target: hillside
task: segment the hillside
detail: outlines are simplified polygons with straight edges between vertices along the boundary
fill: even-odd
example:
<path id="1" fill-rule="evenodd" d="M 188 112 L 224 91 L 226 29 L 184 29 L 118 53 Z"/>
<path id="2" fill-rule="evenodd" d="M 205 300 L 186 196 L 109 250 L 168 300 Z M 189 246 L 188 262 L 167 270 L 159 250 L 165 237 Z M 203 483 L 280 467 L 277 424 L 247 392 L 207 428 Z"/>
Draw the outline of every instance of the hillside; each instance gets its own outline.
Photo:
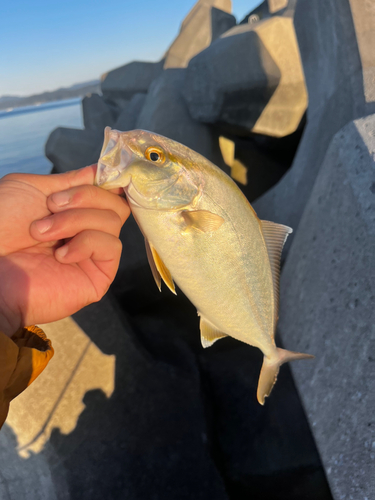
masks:
<path id="1" fill-rule="evenodd" d="M 33 105 L 39 103 L 50 102 L 84 96 L 90 93 L 96 93 L 100 92 L 100 81 L 98 80 L 80 83 L 67 88 L 61 88 L 54 91 L 44 92 L 43 93 L 25 97 L 5 95 L 0 97 L 0 110 L 10 108 Z"/>

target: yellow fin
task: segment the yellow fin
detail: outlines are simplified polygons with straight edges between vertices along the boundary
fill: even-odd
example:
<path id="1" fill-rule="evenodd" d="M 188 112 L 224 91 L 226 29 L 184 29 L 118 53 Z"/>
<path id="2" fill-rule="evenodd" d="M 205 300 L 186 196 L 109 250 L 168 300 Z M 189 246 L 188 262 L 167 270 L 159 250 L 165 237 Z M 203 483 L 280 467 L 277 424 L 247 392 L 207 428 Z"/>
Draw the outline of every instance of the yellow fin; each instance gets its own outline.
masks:
<path id="1" fill-rule="evenodd" d="M 279 348 L 277 348 L 277 355 L 271 359 L 264 356 L 263 363 L 261 370 L 258 384 L 257 395 L 258 402 L 264 406 L 265 398 L 269 396 L 276 381 L 279 370 L 281 365 L 286 362 L 300 359 L 311 358 L 315 357 L 312 355 L 290 351 Z"/>
<path id="2" fill-rule="evenodd" d="M 150 242 L 148 242 L 151 252 L 154 264 L 158 273 L 170 290 L 176 295 L 175 287 L 170 272 L 158 254 L 156 250 Z M 158 286 L 158 282 L 154 276 L 155 280 Z M 153 267 L 151 264 L 151 269 L 153 272 Z M 147 244 L 146 249 L 147 251 Z"/>
<path id="3" fill-rule="evenodd" d="M 274 299 L 274 326 L 275 328 L 278 319 L 279 301 L 280 262 L 282 250 L 288 235 L 292 233 L 293 230 L 287 226 L 263 220 L 261 222 L 262 231 L 266 245 L 270 263 L 273 281 Z"/>
<path id="4" fill-rule="evenodd" d="M 200 317 L 200 322 L 201 342 L 203 347 L 205 348 L 209 347 L 215 342 L 219 339 L 228 336 L 221 332 L 211 323 L 198 313 Z"/>
<path id="5" fill-rule="evenodd" d="M 205 210 L 198 210 L 196 211 L 183 211 L 182 216 L 188 228 L 193 228 L 202 232 L 211 232 L 215 231 L 220 228 L 225 221 L 222 217 L 209 211 Z"/>
<path id="6" fill-rule="evenodd" d="M 161 276 L 158 270 L 157 269 L 153 256 L 150 245 L 147 239 L 145 237 L 145 243 L 147 256 L 148 260 L 154 279 L 159 290 L 160 292 L 161 290 Z"/>

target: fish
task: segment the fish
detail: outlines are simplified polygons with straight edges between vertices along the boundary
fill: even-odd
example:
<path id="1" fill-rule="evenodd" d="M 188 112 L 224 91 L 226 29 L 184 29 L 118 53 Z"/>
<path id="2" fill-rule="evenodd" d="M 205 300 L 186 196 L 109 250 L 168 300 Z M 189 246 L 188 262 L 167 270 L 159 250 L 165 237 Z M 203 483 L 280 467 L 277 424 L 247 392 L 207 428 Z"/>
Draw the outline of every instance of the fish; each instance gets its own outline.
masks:
<path id="1" fill-rule="evenodd" d="M 200 320 L 201 344 L 205 348 L 228 336 L 260 349 L 264 356 L 257 389 L 257 400 L 263 406 L 276 381 L 280 366 L 285 362 L 315 356 L 286 350 L 275 346 L 275 335 L 278 318 L 280 261 L 283 246 L 292 229 L 287 226 L 259 219 L 255 211 L 235 182 L 209 160 L 184 145 L 152 132 L 141 130 L 122 132 L 106 127 L 103 146 L 98 163 L 95 184 L 103 189 L 123 188 L 133 215 L 145 239 L 146 251 L 152 274 L 160 291 L 162 280 L 172 292 L 176 294 L 175 283 L 196 307 Z"/>

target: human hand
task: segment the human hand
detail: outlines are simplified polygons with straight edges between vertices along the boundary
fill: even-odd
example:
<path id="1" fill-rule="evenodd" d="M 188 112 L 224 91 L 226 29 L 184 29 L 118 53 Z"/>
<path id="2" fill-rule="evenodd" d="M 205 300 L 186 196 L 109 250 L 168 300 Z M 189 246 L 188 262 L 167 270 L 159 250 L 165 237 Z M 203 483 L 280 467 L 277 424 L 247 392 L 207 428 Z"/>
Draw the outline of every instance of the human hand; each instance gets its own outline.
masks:
<path id="1" fill-rule="evenodd" d="M 0 330 L 10 336 L 21 326 L 50 322 L 69 316 L 88 304 L 100 300 L 113 280 L 118 268 L 122 245 L 118 237 L 122 226 L 129 215 L 130 210 L 125 199 L 93 185 L 96 169 L 94 165 L 80 170 L 55 175 L 10 174 L 0 180 Z"/>

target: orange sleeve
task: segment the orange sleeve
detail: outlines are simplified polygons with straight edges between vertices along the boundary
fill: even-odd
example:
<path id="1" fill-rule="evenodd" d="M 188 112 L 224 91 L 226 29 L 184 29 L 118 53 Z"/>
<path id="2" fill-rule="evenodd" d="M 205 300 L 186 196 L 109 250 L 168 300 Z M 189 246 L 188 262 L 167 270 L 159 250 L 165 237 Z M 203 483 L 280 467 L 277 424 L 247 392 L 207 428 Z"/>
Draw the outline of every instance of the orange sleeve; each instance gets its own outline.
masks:
<path id="1" fill-rule="evenodd" d="M 0 429 L 4 422 L 8 413 L 10 401 L 23 391 L 29 385 L 37 378 L 47 365 L 54 353 L 51 343 L 41 329 L 35 326 L 21 328 L 10 338 L 0 331 Z"/>

